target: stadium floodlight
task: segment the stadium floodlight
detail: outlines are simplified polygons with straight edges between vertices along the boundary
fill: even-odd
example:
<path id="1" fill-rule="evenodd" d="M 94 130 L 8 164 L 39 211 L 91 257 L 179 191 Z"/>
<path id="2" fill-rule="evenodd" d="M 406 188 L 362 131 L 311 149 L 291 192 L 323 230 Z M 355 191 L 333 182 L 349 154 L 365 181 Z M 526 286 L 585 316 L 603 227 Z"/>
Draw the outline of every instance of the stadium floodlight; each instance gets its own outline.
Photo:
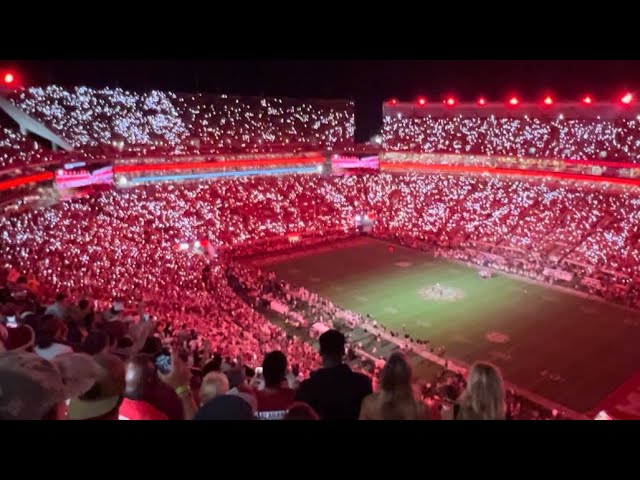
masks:
<path id="1" fill-rule="evenodd" d="M 4 84 L 8 85 L 12 85 L 15 81 L 15 76 L 13 73 L 9 72 L 8 72 L 4 74 L 3 79 Z"/>
<path id="2" fill-rule="evenodd" d="M 631 104 L 634 98 L 632 93 L 631 92 L 627 92 L 624 96 L 622 96 L 620 100 L 621 102 L 622 103 L 626 105 Z"/>
<path id="3" fill-rule="evenodd" d="M 554 101 L 552 97 L 550 96 L 546 96 L 543 101 L 544 104 L 549 106 L 552 105 L 553 105 Z"/>
<path id="4" fill-rule="evenodd" d="M 456 99 L 453 97 L 448 97 L 445 101 L 444 103 L 448 106 L 454 106 L 456 103 Z"/>
<path id="5" fill-rule="evenodd" d="M 417 102 L 419 106 L 423 106 L 426 105 L 427 101 L 428 100 L 424 97 L 419 97 L 417 100 Z"/>
<path id="6" fill-rule="evenodd" d="M 398 104 L 398 100 L 395 98 L 393 98 L 388 101 L 388 104 L 394 106 Z"/>
<path id="7" fill-rule="evenodd" d="M 593 97 L 590 95 L 585 95 L 582 99 L 582 103 L 586 105 L 591 105 L 593 102 Z"/>
<path id="8" fill-rule="evenodd" d="M 479 97 L 477 101 L 477 104 L 481 106 L 485 106 L 487 104 L 487 100 L 483 97 Z"/>
<path id="9" fill-rule="evenodd" d="M 508 103 L 512 106 L 516 106 L 520 103 L 519 99 L 515 96 L 513 96 L 509 99 Z"/>

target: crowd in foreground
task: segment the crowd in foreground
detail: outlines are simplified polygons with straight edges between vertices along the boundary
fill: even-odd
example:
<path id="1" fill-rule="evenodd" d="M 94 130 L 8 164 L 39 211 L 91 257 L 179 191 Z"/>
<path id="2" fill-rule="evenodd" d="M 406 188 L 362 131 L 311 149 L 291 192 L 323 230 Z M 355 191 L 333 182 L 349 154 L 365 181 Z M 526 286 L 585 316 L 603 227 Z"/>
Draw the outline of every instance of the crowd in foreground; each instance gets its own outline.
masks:
<path id="1" fill-rule="evenodd" d="M 337 330 L 328 330 L 319 337 L 321 365 L 301 379 L 295 377 L 289 356 L 280 349 L 271 350 L 260 358 L 246 361 L 241 354 L 234 358 L 220 354 L 223 344 L 206 337 L 202 357 L 195 354 L 202 338 L 192 330 L 156 321 L 147 314 L 143 304 L 132 310 L 118 301 L 107 310 L 100 310 L 85 298 L 73 304 L 61 293 L 51 305 L 38 304 L 35 284 L 5 277 L 0 295 L 2 310 L 0 328 L 0 420 L 282 420 L 427 420 L 434 417 L 416 389 L 410 364 L 401 352 L 393 353 L 380 371 L 378 388 L 373 392 L 371 377 L 353 371 L 345 362 L 346 337 Z M 442 417 L 452 419 L 508 419 L 503 383 L 498 370 L 490 364 L 477 363 L 470 370 L 464 390 Z"/>

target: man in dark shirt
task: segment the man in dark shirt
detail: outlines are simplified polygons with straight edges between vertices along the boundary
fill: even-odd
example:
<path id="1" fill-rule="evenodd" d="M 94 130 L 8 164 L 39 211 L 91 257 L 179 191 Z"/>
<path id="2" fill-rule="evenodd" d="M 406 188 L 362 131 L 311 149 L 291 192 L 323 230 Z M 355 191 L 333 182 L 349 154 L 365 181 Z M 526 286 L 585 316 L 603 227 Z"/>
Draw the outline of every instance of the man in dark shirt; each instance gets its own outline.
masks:
<path id="1" fill-rule="evenodd" d="M 272 351 L 265 356 L 262 366 L 265 385 L 263 390 L 256 390 L 255 395 L 257 399 L 257 415 L 259 419 L 282 419 L 293 402 L 295 395 L 295 391 L 288 387 L 286 378 L 287 362 L 286 356 L 280 351 Z"/>
<path id="2" fill-rule="evenodd" d="M 323 368 L 312 372 L 311 376 L 300 385 L 294 400 L 308 403 L 324 420 L 356 420 L 359 416 L 362 399 L 372 393 L 372 384 L 370 378 L 362 374 L 353 372 L 348 365 L 343 363 L 343 358 L 345 354 L 345 336 L 337 330 L 329 330 L 321 335 L 319 339 Z"/>
<path id="3" fill-rule="evenodd" d="M 126 362 L 126 382 L 125 397 L 132 400 L 148 403 L 163 413 L 171 420 L 184 420 L 184 413 L 181 400 L 173 389 L 159 379 L 156 372 L 156 367 L 151 356 L 144 354 L 138 354 Z"/>

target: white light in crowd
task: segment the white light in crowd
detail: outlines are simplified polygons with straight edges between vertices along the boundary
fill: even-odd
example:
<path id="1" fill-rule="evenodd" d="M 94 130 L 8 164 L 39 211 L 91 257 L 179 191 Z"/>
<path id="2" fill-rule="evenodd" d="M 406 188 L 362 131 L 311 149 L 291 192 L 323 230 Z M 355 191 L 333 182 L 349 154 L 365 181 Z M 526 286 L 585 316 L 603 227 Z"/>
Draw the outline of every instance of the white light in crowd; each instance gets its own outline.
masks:
<path id="1" fill-rule="evenodd" d="M 324 169 L 324 166 L 322 165 L 318 165 L 316 168 L 316 169 L 318 173 L 322 173 Z"/>
<path id="2" fill-rule="evenodd" d="M 355 218 L 356 222 L 360 222 L 362 219 L 363 218 L 359 215 L 356 215 Z"/>
<path id="3" fill-rule="evenodd" d="M 199 241 L 195 241 L 194 243 L 194 247 L 196 248 L 200 248 L 201 246 L 201 242 Z"/>
<path id="4" fill-rule="evenodd" d="M 633 100 L 633 94 L 629 92 L 622 97 L 620 101 L 624 104 L 626 105 L 630 104 Z"/>
<path id="5" fill-rule="evenodd" d="M 128 181 L 126 177 L 122 176 L 119 176 L 116 183 L 120 187 L 127 185 Z"/>
<path id="6" fill-rule="evenodd" d="M 85 166 L 87 164 L 84 162 L 80 161 L 78 162 L 73 162 L 64 164 L 64 168 L 67 169 L 71 169 Z"/>
<path id="7" fill-rule="evenodd" d="M 183 251 L 188 250 L 189 246 L 189 244 L 184 242 L 179 244 L 179 250 Z"/>

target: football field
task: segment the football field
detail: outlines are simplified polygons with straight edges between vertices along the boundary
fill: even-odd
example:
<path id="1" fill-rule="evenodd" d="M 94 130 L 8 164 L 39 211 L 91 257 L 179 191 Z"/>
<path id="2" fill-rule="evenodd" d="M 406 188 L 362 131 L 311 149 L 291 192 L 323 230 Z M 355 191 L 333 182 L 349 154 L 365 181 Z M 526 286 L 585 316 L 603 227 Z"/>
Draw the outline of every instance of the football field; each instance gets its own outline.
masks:
<path id="1" fill-rule="evenodd" d="M 392 254 L 387 251 L 388 243 L 363 237 L 356 240 L 323 247 L 318 250 L 262 259 L 255 262 L 264 270 L 275 271 L 278 278 L 303 286 L 328 298 L 341 307 L 363 314 L 370 314 L 380 323 L 395 331 L 406 330 L 412 337 L 430 341 L 433 346 L 445 346 L 447 358 L 460 360 L 468 364 L 476 360 L 488 360 L 499 366 L 507 380 L 521 387 L 579 412 L 592 411 L 606 397 L 640 369 L 640 313 L 498 274 L 490 279 L 481 279 L 476 268 L 433 257 L 428 253 L 397 246 Z"/>

